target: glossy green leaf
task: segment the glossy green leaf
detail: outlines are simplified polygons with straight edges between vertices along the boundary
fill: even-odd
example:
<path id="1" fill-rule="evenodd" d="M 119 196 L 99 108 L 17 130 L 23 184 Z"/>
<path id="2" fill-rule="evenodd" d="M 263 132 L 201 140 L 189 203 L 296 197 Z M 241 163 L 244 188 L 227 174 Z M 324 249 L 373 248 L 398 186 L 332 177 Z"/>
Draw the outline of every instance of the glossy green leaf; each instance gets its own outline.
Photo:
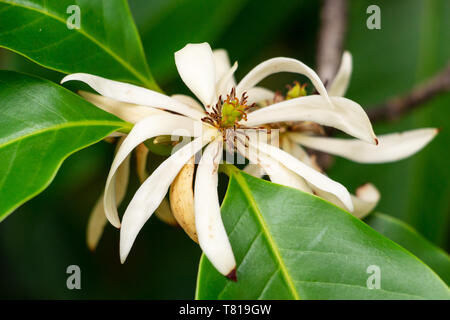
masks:
<path id="1" fill-rule="evenodd" d="M 366 222 L 373 228 L 385 236 L 403 247 L 418 257 L 434 270 L 449 286 L 450 283 L 450 256 L 444 251 L 427 240 L 414 229 L 410 226 L 402 221 L 391 216 L 380 213 L 373 213 L 367 218 Z"/>
<path id="2" fill-rule="evenodd" d="M 219 274 L 204 256 L 201 260 L 198 278 L 196 298 L 201 299 L 428 299 L 450 299 L 450 293 L 444 282 L 427 266 L 417 258 L 395 243 L 381 235 L 365 224 L 348 213 L 314 196 L 289 188 L 267 182 L 233 170 L 228 189 L 222 207 L 222 217 L 234 251 L 237 262 L 237 282 L 233 282 Z M 369 289 L 366 284 L 372 273 L 367 272 L 369 266 L 379 266 L 381 274 L 381 289 Z"/>
<path id="3" fill-rule="evenodd" d="M 17 207 L 39 193 L 51 182 L 64 159 L 74 152 L 97 142 L 112 132 L 124 128 L 128 128 L 128 124 L 92 105 L 68 90 L 49 81 L 9 71 L 0 71 L 0 98 L 2 102 L 0 106 L 0 222 Z"/>
<path id="4" fill-rule="evenodd" d="M 144 85 L 152 89 L 159 89 L 153 79 L 146 62 L 144 52 L 126 0 L 62 0 L 54 1 L 32 0 L 0 0 L 0 46 L 7 48 L 23 55 L 45 67 L 66 73 L 85 72 L 117 80 L 132 82 Z M 73 6 L 79 6 L 80 28 L 68 28 L 67 21 L 74 23 L 73 15 L 77 13 Z"/>

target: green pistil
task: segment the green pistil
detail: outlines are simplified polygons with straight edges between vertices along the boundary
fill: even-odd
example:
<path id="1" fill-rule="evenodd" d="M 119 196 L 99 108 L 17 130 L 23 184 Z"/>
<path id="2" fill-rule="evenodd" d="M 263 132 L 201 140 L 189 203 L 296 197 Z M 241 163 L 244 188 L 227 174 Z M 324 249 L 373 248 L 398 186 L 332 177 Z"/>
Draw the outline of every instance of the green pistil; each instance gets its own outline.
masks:
<path id="1" fill-rule="evenodd" d="M 236 124 L 243 119 L 244 115 L 245 115 L 246 105 L 240 105 L 236 98 L 236 100 L 230 102 L 228 101 L 225 102 L 222 107 L 221 118 L 221 124 L 220 122 L 221 127 L 227 128 L 232 127 Z"/>
<path id="2" fill-rule="evenodd" d="M 286 100 L 287 100 L 300 97 L 308 95 L 307 94 L 305 87 L 306 89 L 306 84 L 300 85 L 300 83 L 296 81 L 292 87 L 289 86 L 289 89 L 286 95 Z"/>

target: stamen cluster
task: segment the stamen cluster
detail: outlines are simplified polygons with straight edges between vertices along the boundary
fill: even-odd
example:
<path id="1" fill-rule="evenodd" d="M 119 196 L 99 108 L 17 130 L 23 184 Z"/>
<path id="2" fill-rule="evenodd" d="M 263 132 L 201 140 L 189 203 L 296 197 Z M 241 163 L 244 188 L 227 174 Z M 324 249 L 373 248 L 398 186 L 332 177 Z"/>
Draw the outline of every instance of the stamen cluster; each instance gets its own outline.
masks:
<path id="1" fill-rule="evenodd" d="M 236 92 L 234 87 L 230 93 L 224 101 L 220 95 L 217 104 L 211 108 L 211 112 L 207 112 L 208 116 L 201 119 L 205 122 L 217 128 L 222 131 L 228 128 L 237 128 L 242 127 L 238 124 L 242 119 L 247 120 L 247 111 L 255 106 L 255 104 L 248 106 L 247 101 L 248 98 L 245 91 L 240 98 L 236 97 Z"/>

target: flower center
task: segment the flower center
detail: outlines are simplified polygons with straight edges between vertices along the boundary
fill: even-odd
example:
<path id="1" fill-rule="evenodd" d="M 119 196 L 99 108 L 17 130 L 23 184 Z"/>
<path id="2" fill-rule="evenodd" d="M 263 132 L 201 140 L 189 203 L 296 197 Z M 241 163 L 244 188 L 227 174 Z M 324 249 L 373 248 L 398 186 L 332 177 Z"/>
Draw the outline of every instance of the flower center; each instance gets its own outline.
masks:
<path id="1" fill-rule="evenodd" d="M 207 112 L 207 116 L 201 119 L 205 122 L 213 126 L 222 131 L 223 131 L 229 128 L 239 128 L 240 126 L 239 122 L 243 119 L 247 121 L 247 111 L 255 105 L 255 104 L 248 106 L 247 103 L 247 97 L 245 91 L 242 95 L 240 99 L 236 96 L 236 92 L 234 87 L 229 94 L 226 99 L 222 99 L 222 96 L 220 96 L 216 105 L 211 108 L 211 112 Z"/>

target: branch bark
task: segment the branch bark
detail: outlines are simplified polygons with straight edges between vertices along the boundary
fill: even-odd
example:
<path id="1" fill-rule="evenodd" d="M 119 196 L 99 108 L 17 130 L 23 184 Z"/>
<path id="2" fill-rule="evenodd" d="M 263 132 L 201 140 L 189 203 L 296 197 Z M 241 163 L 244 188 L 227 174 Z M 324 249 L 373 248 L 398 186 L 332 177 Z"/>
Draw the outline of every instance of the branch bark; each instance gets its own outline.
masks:
<path id="1" fill-rule="evenodd" d="M 416 86 L 409 92 L 403 95 L 391 99 L 377 106 L 370 108 L 368 112 L 369 118 L 373 121 L 388 120 L 388 121 L 396 119 L 402 115 L 413 110 L 438 95 L 445 92 L 450 92 L 450 60 L 445 68 L 437 74 L 423 83 Z"/>
<path id="2" fill-rule="evenodd" d="M 317 68 L 319 76 L 323 82 L 330 82 L 335 76 L 339 66 L 342 54 L 347 27 L 347 17 L 348 5 L 347 0 L 324 0 L 323 3 L 320 14 L 320 26 L 317 53 Z"/>

